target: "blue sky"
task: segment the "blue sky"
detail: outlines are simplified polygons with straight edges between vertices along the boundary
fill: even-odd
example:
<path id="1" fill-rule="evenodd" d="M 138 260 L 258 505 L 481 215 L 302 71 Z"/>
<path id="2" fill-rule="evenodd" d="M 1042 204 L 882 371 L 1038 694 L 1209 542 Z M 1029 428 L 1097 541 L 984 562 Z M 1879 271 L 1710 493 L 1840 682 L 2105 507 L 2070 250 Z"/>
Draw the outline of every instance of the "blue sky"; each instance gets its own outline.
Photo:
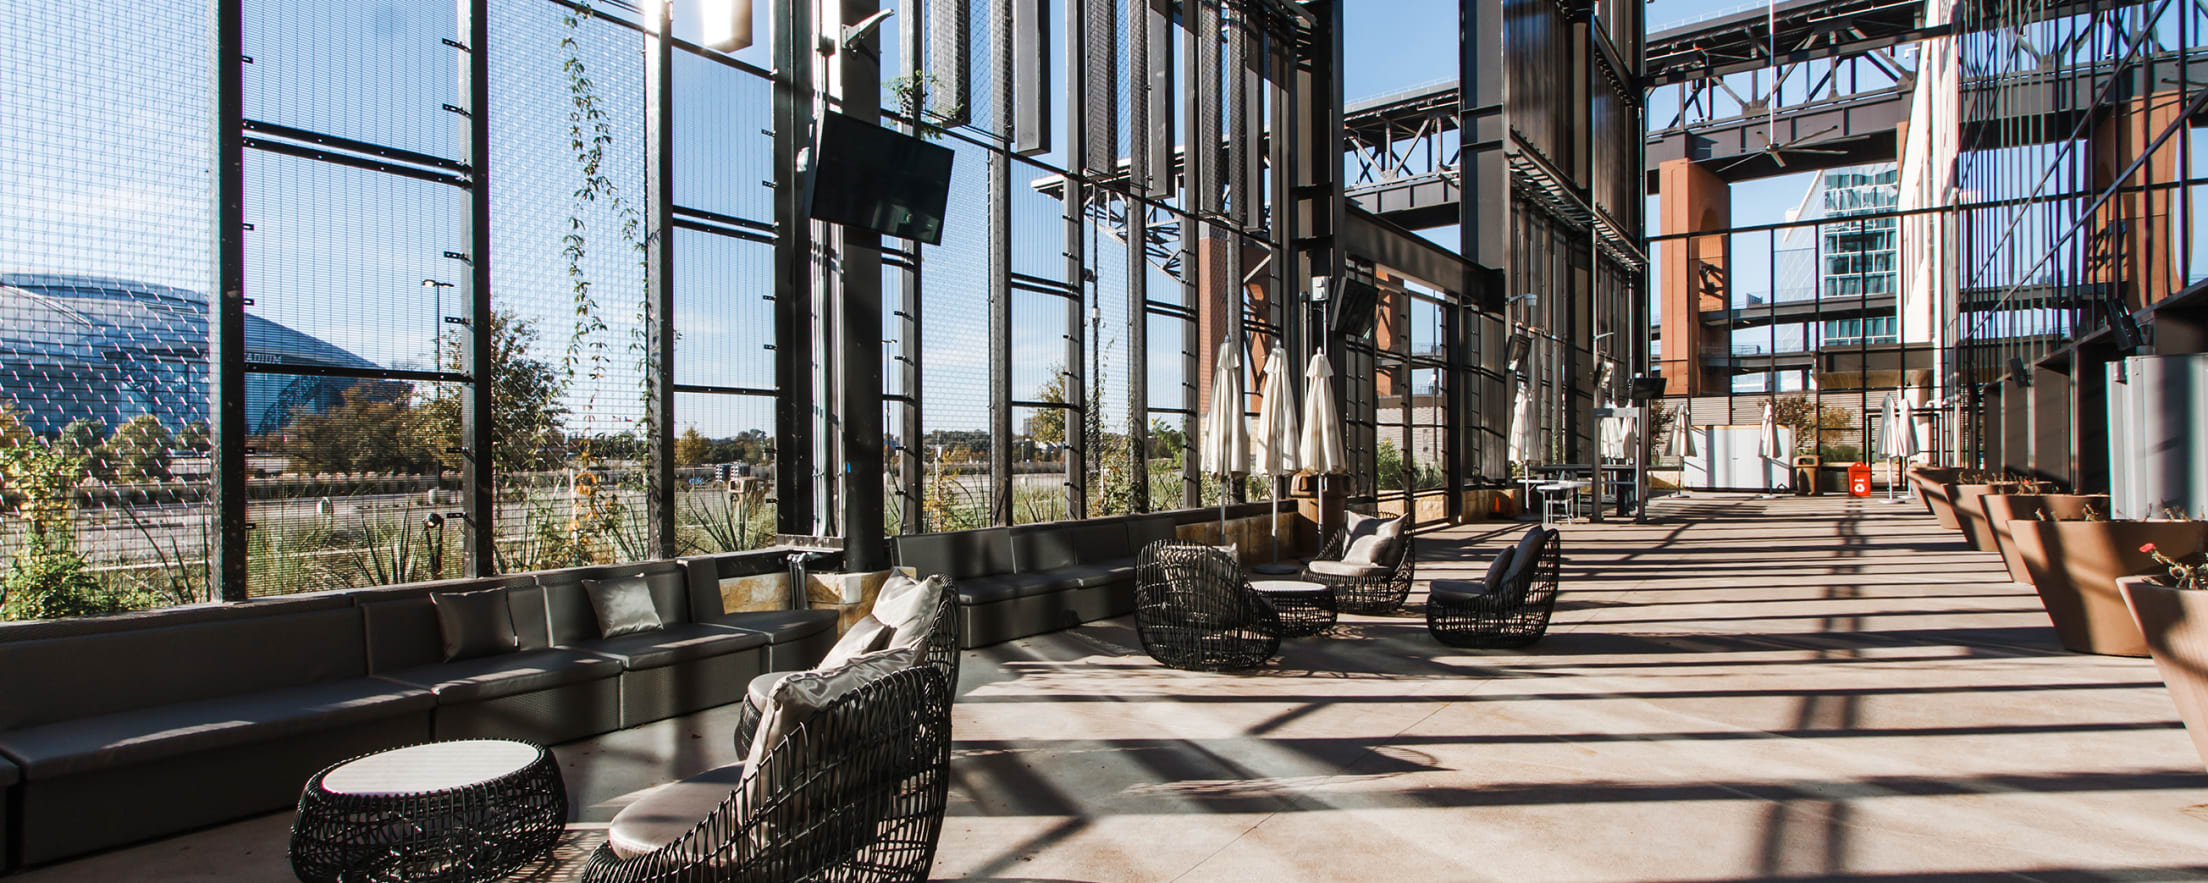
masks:
<path id="1" fill-rule="evenodd" d="M 0 4 L 0 28 L 12 50 L 0 58 L 0 104 L 26 111 L 0 123 L 0 269 L 113 276 L 203 290 L 207 287 L 202 0 L 148 0 L 123 17 L 85 4 Z M 256 312 L 392 367 L 427 367 L 436 358 L 440 316 L 459 316 L 460 306 L 421 279 L 457 280 L 462 190 L 249 151 L 250 286 Z M 329 4 L 304 0 L 259 0 L 249 5 L 248 116 L 455 158 L 462 121 L 440 106 L 452 100 L 459 54 L 437 41 L 455 28 L 450 1 L 400 0 Z M 521 2 L 494 33 L 494 162 L 508 174 L 494 190 L 494 273 L 501 303 L 541 326 L 540 356 L 559 359 L 572 309 L 560 249 L 574 172 L 565 144 L 566 84 L 557 62 L 559 27 L 550 6 Z M 695 294 L 678 306 L 678 383 L 772 386 L 764 335 L 767 246 L 686 232 L 678 237 L 678 290 Z M 677 91 L 678 200 L 686 205 L 763 221 L 767 211 L 766 88 L 755 77 L 685 59 L 676 73 L 708 88 Z M 1455 0 L 1366 0 L 1348 7 L 1344 93 L 1352 100 L 1455 77 L 1458 62 Z M 924 391 L 930 428 L 976 428 L 985 416 L 985 317 L 975 297 L 931 297 Z M 633 266 L 613 235 L 615 220 L 601 205 L 584 213 L 594 244 L 586 265 L 614 326 L 598 337 L 611 377 L 579 383 L 570 405 L 603 431 L 639 417 L 624 280 Z M 586 40 L 585 52 L 621 140 L 611 150 L 617 187 L 637 196 L 634 96 L 642 84 L 639 60 L 616 41 Z M 1031 395 L 1064 352 L 1057 333 L 1062 301 L 1025 293 L 1015 296 L 1014 384 L 1019 398 Z M 1014 261 L 1018 273 L 1061 276 L 1055 204 L 1027 187 L 1043 170 L 1015 168 Z M 685 396 L 677 419 L 715 436 L 766 422 L 771 400 Z M 931 249 L 926 284 L 931 294 L 983 288 L 978 248 Z M 1126 316 L 1123 246 L 1090 230 L 1107 328 Z M 961 150 L 949 224 L 980 227 L 981 157 Z M 1171 405 L 1179 396 L 1178 359 L 1152 350 L 1153 403 Z M 1656 25 L 1720 5 L 1670 0 L 1648 7 Z M 1115 391 L 1133 353 L 1110 334 L 1106 387 Z M 695 36 L 695 3 L 677 3 L 677 34 Z M 764 66 L 770 57 L 764 40 L 736 57 Z M 1153 269 L 1153 298 L 1169 286 Z M 1428 234 L 1453 246 L 1454 228 Z M 1176 330 L 1152 321 L 1153 337 Z"/>

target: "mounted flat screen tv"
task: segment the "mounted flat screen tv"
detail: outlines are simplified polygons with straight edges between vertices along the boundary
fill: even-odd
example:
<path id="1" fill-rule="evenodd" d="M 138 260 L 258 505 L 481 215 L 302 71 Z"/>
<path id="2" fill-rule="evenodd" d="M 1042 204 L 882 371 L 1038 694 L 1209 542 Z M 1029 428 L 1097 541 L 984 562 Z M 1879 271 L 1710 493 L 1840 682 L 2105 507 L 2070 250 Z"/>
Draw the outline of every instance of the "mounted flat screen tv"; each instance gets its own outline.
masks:
<path id="1" fill-rule="evenodd" d="M 821 118 L 807 177 L 806 209 L 811 218 L 875 231 L 882 234 L 936 245 L 940 243 L 954 154 L 952 149 L 830 111 Z"/>

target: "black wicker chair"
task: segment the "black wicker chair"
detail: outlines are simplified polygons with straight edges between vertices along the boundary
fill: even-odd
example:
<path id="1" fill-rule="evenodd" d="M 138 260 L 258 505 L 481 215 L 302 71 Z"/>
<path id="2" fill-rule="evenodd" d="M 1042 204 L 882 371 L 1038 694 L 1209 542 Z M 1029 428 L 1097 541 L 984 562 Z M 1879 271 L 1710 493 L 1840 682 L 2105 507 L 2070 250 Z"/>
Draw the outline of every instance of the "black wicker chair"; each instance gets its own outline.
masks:
<path id="1" fill-rule="evenodd" d="M 1426 610 L 1429 632 L 1437 641 L 1451 646 L 1470 648 L 1509 648 L 1526 646 L 1542 638 L 1551 619 L 1558 590 L 1561 550 L 1560 532 L 1543 527 L 1534 527 L 1521 539 L 1506 570 L 1491 583 L 1435 584 L 1430 593 Z"/>
<path id="2" fill-rule="evenodd" d="M 708 881 L 920 881 L 927 880 L 946 810 L 951 733 L 951 692 L 942 666 L 918 665 L 877 678 L 836 699 L 769 751 L 754 774 L 763 778 L 765 799 L 748 806 L 734 785 L 729 796 L 685 834 L 658 850 L 623 859 L 607 844 L 593 853 L 581 877 L 587 883 L 697 883 Z"/>
<path id="3" fill-rule="evenodd" d="M 1209 672 L 1259 667 L 1277 654 L 1284 629 L 1273 606 L 1251 587 L 1239 564 L 1215 547 L 1176 540 L 1158 540 L 1143 549 L 1138 561 L 1137 590 L 1137 626 L 1145 652 L 1165 666 Z"/>
<path id="4" fill-rule="evenodd" d="M 943 670 L 955 696 L 959 677 L 961 654 L 961 626 L 956 593 L 946 581 L 921 658 L 921 662 L 935 665 Z M 762 719 L 763 710 L 755 703 L 753 693 L 747 690 L 733 737 L 734 744 L 739 755 L 748 751 Z"/>
<path id="5" fill-rule="evenodd" d="M 1326 572 L 1312 567 L 1322 562 L 1340 563 L 1349 542 L 1347 529 L 1336 529 L 1319 555 L 1306 565 L 1301 580 L 1325 585 L 1332 589 L 1338 611 L 1365 614 L 1385 614 L 1399 609 L 1408 597 L 1415 574 L 1415 542 L 1408 532 L 1406 523 L 1404 532 L 1399 535 L 1386 556 L 1371 567 L 1338 568 L 1350 572 Z"/>

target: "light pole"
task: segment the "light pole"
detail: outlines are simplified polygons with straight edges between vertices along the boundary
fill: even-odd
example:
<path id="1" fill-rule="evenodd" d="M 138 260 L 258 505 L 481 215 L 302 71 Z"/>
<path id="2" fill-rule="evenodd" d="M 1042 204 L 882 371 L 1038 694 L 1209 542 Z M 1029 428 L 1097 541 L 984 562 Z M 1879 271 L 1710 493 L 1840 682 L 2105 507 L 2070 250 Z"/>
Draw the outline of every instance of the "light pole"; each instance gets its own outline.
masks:
<path id="1" fill-rule="evenodd" d="M 433 324 L 433 371 L 440 372 L 445 370 L 442 360 L 442 326 L 445 317 L 442 307 L 442 297 L 445 289 L 456 287 L 454 283 L 442 282 L 428 277 L 420 281 L 423 287 L 433 289 L 435 294 L 435 320 Z"/>

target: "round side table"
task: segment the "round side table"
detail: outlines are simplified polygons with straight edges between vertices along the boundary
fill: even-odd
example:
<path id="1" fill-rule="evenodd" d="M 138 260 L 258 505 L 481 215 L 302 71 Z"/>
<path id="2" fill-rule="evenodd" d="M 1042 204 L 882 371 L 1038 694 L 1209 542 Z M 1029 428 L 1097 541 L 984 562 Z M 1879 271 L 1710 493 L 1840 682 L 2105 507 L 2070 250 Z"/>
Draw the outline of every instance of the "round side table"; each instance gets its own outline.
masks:
<path id="1" fill-rule="evenodd" d="M 312 777 L 302 793 L 290 840 L 290 857 L 295 876 L 307 883 L 357 883 L 361 881 L 420 883 L 484 883 L 500 879 L 553 848 L 563 830 L 567 813 L 565 786 L 553 755 L 540 745 L 504 740 L 461 740 L 429 743 L 377 752 L 337 764 Z"/>
<path id="2" fill-rule="evenodd" d="M 1337 621 L 1336 606 L 1332 590 L 1323 584 L 1292 580 L 1260 580 L 1251 583 L 1251 587 L 1272 604 L 1281 621 L 1286 636 L 1305 636 L 1319 634 L 1331 628 Z"/>

